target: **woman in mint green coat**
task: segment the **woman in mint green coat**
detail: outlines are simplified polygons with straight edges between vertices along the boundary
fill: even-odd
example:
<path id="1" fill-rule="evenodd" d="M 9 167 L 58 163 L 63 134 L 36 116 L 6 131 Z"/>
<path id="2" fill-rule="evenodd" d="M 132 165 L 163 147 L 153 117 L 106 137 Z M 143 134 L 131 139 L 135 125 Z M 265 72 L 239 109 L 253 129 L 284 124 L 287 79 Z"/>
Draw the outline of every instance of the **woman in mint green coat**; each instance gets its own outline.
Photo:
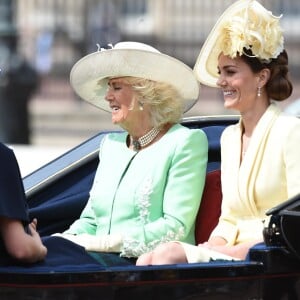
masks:
<path id="1" fill-rule="evenodd" d="M 149 45 L 133 42 L 120 42 L 113 49 L 99 51 L 85 57 L 75 64 L 71 72 L 71 83 L 78 96 L 111 113 L 113 123 L 122 127 L 125 131 L 107 134 L 101 142 L 99 154 L 100 160 L 88 202 L 81 215 L 62 236 L 84 247 L 97 256 L 99 260 L 107 264 L 119 264 L 128 258 L 136 258 L 140 255 L 153 249 L 160 244 L 174 239 L 194 244 L 194 232 L 195 220 L 200 203 L 205 180 L 208 148 L 207 136 L 200 129 L 188 129 L 180 124 L 182 114 L 194 105 L 199 95 L 199 85 L 191 69 L 179 60 L 161 53 Z"/>

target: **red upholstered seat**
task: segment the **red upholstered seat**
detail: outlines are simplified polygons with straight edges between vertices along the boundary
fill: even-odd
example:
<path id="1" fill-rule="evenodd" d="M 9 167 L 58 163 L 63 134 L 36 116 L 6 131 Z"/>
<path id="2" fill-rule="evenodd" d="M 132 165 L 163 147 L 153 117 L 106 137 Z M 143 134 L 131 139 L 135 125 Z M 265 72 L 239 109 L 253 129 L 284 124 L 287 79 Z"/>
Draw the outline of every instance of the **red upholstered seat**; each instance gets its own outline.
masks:
<path id="1" fill-rule="evenodd" d="M 215 170 L 210 172 L 206 176 L 206 181 L 200 206 L 196 220 L 195 235 L 196 244 L 198 244 L 207 241 L 212 231 L 217 224 L 221 211 L 222 192 L 221 191 L 221 170 Z"/>

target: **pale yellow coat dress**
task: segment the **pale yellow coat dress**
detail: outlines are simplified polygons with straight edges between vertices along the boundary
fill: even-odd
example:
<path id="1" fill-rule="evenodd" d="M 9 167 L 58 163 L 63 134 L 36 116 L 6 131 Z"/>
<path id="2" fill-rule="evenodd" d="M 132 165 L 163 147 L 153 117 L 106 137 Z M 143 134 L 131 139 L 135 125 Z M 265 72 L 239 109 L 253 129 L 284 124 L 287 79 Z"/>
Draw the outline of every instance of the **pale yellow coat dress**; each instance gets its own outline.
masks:
<path id="1" fill-rule="evenodd" d="M 221 216 L 218 224 L 211 234 L 211 237 L 216 236 L 224 238 L 229 246 L 248 241 L 263 239 L 263 226 L 268 222 L 265 212 L 275 206 L 300 192 L 300 120 L 295 117 L 284 115 L 275 104 L 271 104 L 258 123 L 254 131 L 248 148 L 241 163 L 241 149 L 242 121 L 226 128 L 221 138 L 221 152 L 222 192 L 223 196 Z M 209 261 L 211 259 L 230 259 L 232 258 L 199 247 L 182 243 L 189 262 Z"/>

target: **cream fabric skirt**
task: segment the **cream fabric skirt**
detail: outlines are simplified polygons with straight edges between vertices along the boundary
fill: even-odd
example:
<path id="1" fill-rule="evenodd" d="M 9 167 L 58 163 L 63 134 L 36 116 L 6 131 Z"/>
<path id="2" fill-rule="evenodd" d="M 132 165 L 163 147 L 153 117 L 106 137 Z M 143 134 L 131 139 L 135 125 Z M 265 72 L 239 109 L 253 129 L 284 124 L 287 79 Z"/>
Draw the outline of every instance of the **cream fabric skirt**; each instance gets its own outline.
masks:
<path id="1" fill-rule="evenodd" d="M 211 262 L 209 261 L 218 260 L 238 261 L 241 260 L 221 253 L 216 251 L 211 250 L 206 248 L 193 245 L 181 242 L 176 242 L 180 244 L 181 244 L 185 252 L 187 259 L 188 263 Z"/>

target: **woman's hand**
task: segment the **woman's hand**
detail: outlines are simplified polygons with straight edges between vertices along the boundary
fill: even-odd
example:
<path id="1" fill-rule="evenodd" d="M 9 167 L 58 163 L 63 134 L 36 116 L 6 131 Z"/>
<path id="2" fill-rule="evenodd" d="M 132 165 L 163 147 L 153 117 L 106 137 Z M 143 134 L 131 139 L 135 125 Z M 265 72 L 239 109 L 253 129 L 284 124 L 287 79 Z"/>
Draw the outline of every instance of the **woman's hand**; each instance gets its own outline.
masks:
<path id="1" fill-rule="evenodd" d="M 206 242 L 202 244 L 199 244 L 199 246 L 207 248 L 211 250 L 219 252 L 232 257 L 244 260 L 246 258 L 250 248 L 254 246 L 256 244 L 262 242 L 262 240 L 248 241 L 250 242 L 240 243 L 241 244 L 231 246 L 227 245 L 225 240 L 220 238 L 214 238 L 214 240 Z"/>
<path id="2" fill-rule="evenodd" d="M 213 237 L 208 240 L 208 241 L 201 244 L 198 244 L 198 246 L 204 247 L 210 249 L 215 246 L 223 246 L 227 244 L 227 241 L 221 237 Z"/>

